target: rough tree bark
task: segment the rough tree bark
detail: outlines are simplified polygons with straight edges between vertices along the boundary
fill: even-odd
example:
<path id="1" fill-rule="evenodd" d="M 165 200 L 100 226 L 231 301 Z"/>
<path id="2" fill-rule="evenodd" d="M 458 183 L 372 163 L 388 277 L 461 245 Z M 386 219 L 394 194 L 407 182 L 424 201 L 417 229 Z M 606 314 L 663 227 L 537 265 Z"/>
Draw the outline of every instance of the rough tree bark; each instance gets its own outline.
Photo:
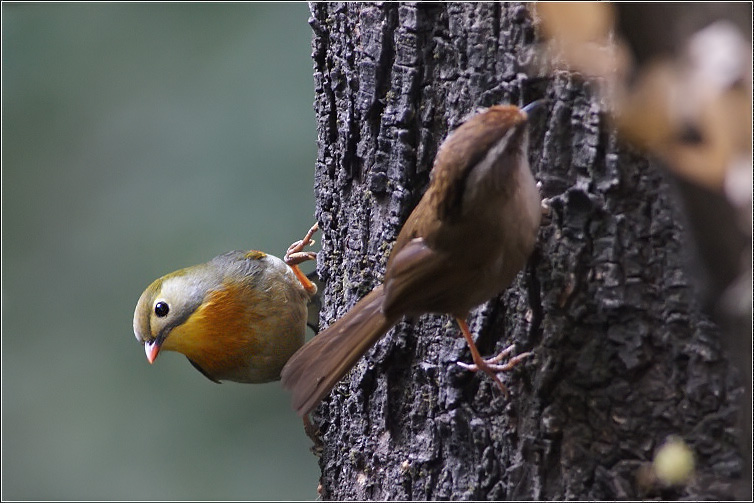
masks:
<path id="1" fill-rule="evenodd" d="M 426 316 L 402 322 L 369 352 L 314 413 L 325 444 L 320 458 L 322 497 L 342 499 L 605 499 L 651 497 L 730 498 L 730 483 L 740 475 L 741 460 L 735 446 L 736 378 L 720 349 L 716 328 L 701 312 L 684 269 L 684 228 L 662 171 L 618 140 L 601 113 L 599 100 L 588 85 L 565 73 L 543 81 L 530 73 L 529 64 L 536 51 L 536 36 L 527 6 L 518 4 L 312 4 L 313 51 L 319 152 L 316 175 L 317 215 L 323 234 L 317 269 L 325 284 L 322 321 L 326 327 L 381 281 L 389 252 L 403 222 L 425 190 L 437 145 L 463 118 L 476 109 L 498 103 L 524 104 L 541 97 L 550 98 L 546 119 L 532 125 L 530 160 L 545 196 L 553 197 L 553 221 L 541 229 L 538 248 L 526 269 L 506 292 L 475 311 L 469 323 L 483 353 L 491 356 L 514 341 L 519 351 L 533 351 L 536 355 L 502 378 L 512 394 L 507 400 L 483 373 L 471 374 L 454 364 L 471 358 L 455 324 L 448 316 Z M 648 491 L 637 483 L 636 473 L 670 434 L 681 436 L 697 455 L 697 475 L 687 487 Z"/>

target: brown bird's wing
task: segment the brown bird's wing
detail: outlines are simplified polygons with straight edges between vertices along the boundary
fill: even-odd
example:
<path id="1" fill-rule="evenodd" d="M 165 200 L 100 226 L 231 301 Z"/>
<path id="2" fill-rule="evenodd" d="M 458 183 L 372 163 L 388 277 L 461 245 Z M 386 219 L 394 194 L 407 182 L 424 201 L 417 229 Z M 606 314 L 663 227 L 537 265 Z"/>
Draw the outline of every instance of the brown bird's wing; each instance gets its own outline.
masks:
<path id="1" fill-rule="evenodd" d="M 362 299 L 341 318 L 316 336 L 296 352 L 285 365 L 281 373 L 281 379 L 283 387 L 292 391 L 292 405 L 299 415 L 303 416 L 312 410 L 322 398 L 328 394 L 332 388 L 356 363 L 363 354 L 383 335 L 393 326 L 396 318 L 386 318 L 382 311 L 384 286 L 380 285 Z"/>
<path id="2" fill-rule="evenodd" d="M 432 249 L 424 238 L 415 238 L 410 241 L 391 258 L 384 282 L 385 294 L 383 309 L 387 316 L 398 318 L 407 314 L 444 313 L 457 314 L 459 304 L 456 300 L 457 276 L 448 274 L 448 270 L 452 267 L 450 255 Z M 460 315 L 466 315 L 461 311 Z"/>

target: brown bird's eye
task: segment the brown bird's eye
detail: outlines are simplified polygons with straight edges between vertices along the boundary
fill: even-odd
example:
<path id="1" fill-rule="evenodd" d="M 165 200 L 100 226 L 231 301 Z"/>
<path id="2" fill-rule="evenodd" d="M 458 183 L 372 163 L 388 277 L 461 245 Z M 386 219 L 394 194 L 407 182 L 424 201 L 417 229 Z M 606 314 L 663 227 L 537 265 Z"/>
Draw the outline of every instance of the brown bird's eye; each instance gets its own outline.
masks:
<path id="1" fill-rule="evenodd" d="M 155 313 L 158 317 L 163 317 L 167 315 L 169 312 L 169 308 L 168 304 L 162 301 L 155 303 L 154 311 Z"/>

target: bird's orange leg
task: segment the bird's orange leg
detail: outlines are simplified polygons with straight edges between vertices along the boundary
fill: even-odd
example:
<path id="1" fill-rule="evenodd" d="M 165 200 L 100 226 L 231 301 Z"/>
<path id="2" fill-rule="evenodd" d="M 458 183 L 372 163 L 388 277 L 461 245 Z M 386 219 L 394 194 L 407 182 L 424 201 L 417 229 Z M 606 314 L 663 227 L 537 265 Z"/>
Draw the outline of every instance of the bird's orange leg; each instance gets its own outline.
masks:
<path id="1" fill-rule="evenodd" d="M 304 247 L 313 245 L 316 242 L 312 239 L 312 235 L 318 230 L 318 225 L 316 222 L 309 230 L 303 239 L 295 242 L 289 246 L 283 259 L 286 264 L 290 266 L 294 273 L 307 291 L 313 294 L 317 291 L 316 285 L 310 281 L 304 273 L 300 269 L 297 265 L 303 262 L 316 259 L 316 253 L 303 251 Z"/>
<path id="2" fill-rule="evenodd" d="M 457 317 L 456 320 L 469 346 L 474 364 L 468 364 L 461 362 L 457 362 L 457 364 L 468 370 L 475 372 L 481 370 L 488 374 L 496 383 L 507 397 L 509 396 L 507 389 L 499 379 L 495 372 L 509 371 L 524 359 L 532 354 L 531 352 L 523 353 L 512 358 L 506 364 L 498 364 L 502 359 L 510 354 L 514 349 L 514 345 L 509 346 L 494 357 L 486 360 L 482 358 L 474 342 L 467 324 L 465 320 Z"/>

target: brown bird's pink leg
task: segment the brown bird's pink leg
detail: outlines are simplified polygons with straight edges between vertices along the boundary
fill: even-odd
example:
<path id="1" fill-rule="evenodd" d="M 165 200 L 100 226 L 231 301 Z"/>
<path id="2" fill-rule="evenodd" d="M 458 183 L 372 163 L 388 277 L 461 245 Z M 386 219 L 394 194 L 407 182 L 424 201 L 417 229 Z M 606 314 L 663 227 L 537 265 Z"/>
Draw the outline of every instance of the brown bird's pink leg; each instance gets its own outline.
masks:
<path id="1" fill-rule="evenodd" d="M 500 361 L 511 353 L 514 349 L 514 345 L 509 346 L 494 357 L 486 360 L 482 358 L 473 340 L 466 321 L 460 318 L 456 319 L 469 346 L 474 364 L 468 364 L 461 362 L 456 363 L 469 371 L 475 372 L 481 370 L 488 374 L 496 383 L 507 397 L 510 395 L 507 389 L 499 379 L 496 374 L 496 372 L 508 371 L 512 369 L 523 360 L 532 354 L 531 352 L 523 353 L 512 358 L 506 364 L 499 364 Z"/>
<path id="2" fill-rule="evenodd" d="M 309 230 L 303 239 L 295 242 L 289 246 L 283 259 L 286 264 L 290 266 L 293 271 L 306 290 L 311 293 L 316 293 L 317 289 L 316 285 L 310 281 L 304 273 L 300 269 L 297 265 L 303 262 L 316 259 L 316 253 L 302 251 L 307 246 L 313 245 L 316 242 L 312 239 L 312 235 L 318 230 L 318 225 L 316 222 Z"/>

